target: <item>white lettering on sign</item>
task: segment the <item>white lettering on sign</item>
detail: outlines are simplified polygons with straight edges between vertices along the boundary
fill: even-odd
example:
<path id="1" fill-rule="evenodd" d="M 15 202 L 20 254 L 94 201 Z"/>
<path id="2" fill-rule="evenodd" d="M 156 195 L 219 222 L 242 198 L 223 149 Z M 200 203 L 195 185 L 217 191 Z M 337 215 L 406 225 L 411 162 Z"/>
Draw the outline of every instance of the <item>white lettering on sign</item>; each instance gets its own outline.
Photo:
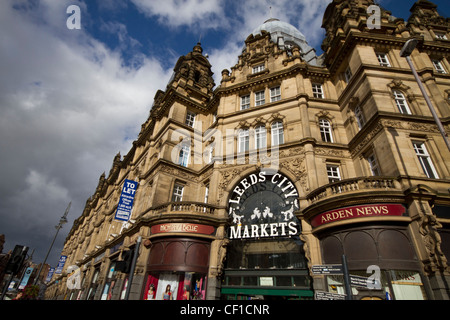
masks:
<path id="1" fill-rule="evenodd" d="M 280 173 L 270 174 L 262 171 L 258 173 L 251 174 L 237 183 L 233 189 L 229 201 L 229 214 L 232 219 L 232 224 L 229 230 L 229 235 L 230 239 L 244 239 L 274 237 L 289 237 L 299 234 L 300 230 L 300 224 L 294 213 L 299 209 L 298 200 L 298 193 L 293 183 L 285 176 Z"/>

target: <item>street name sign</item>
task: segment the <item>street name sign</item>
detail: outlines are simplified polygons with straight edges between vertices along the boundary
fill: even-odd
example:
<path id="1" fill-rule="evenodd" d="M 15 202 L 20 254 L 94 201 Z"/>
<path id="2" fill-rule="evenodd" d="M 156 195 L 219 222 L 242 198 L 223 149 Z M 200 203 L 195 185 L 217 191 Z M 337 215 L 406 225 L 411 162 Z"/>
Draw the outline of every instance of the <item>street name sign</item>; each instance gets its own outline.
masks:
<path id="1" fill-rule="evenodd" d="M 380 281 L 373 278 L 369 278 L 360 276 L 350 275 L 350 278 L 351 286 L 363 288 L 374 289 L 381 289 L 381 285 Z"/>
<path id="2" fill-rule="evenodd" d="M 345 300 L 346 295 L 344 294 L 331 293 L 329 292 L 328 292 L 319 291 L 315 292 L 315 300 Z"/>
<path id="3" fill-rule="evenodd" d="M 312 268 L 312 273 L 316 275 L 334 275 L 343 274 L 343 270 L 342 265 L 338 264 L 334 265 L 313 265 Z"/>

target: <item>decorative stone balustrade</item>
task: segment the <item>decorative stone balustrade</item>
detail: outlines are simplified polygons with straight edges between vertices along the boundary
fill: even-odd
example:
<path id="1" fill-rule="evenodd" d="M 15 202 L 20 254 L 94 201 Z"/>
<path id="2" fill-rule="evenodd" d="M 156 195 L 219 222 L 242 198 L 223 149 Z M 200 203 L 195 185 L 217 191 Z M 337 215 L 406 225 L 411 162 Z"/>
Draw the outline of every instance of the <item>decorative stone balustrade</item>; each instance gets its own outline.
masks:
<path id="1" fill-rule="evenodd" d="M 394 190 L 401 191 L 401 185 L 397 180 L 391 177 L 375 176 L 371 177 L 362 177 L 347 179 L 332 183 L 326 185 L 318 188 L 307 195 L 308 204 L 313 204 L 321 200 L 338 195 L 355 192 L 356 191 L 384 191 L 382 190 L 390 191 Z"/>

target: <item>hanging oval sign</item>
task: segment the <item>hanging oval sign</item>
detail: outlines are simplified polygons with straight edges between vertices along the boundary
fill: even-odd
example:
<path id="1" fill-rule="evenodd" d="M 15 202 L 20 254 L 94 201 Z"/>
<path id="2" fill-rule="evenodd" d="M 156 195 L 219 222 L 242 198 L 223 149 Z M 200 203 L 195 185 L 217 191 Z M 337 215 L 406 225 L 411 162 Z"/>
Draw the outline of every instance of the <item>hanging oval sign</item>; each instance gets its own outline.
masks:
<path id="1" fill-rule="evenodd" d="M 251 174 L 239 182 L 232 191 L 228 203 L 228 212 L 230 217 L 231 223 L 229 230 L 229 239 L 248 239 L 274 237 L 290 237 L 298 235 L 301 231 L 300 224 L 294 213 L 299 209 L 298 192 L 291 180 L 280 173 L 268 173 L 261 171 L 258 173 Z"/>

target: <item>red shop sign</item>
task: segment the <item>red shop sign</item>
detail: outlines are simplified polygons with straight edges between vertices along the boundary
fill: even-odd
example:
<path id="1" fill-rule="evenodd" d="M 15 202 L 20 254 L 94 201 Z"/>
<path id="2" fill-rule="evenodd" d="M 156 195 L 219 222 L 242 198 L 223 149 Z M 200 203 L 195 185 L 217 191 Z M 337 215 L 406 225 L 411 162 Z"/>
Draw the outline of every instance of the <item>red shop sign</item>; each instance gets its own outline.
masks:
<path id="1" fill-rule="evenodd" d="M 405 214 L 406 210 L 404 206 L 400 204 L 373 204 L 371 205 L 355 206 L 336 209 L 318 215 L 314 217 L 310 220 L 313 227 L 317 227 L 326 224 L 338 221 L 364 217 L 385 216 L 401 216 Z"/>
<path id="2" fill-rule="evenodd" d="M 210 235 L 215 232 L 215 228 L 212 226 L 198 224 L 178 223 L 169 223 L 165 224 L 161 224 L 157 225 L 151 227 L 151 234 L 166 233 L 192 233 Z"/>

